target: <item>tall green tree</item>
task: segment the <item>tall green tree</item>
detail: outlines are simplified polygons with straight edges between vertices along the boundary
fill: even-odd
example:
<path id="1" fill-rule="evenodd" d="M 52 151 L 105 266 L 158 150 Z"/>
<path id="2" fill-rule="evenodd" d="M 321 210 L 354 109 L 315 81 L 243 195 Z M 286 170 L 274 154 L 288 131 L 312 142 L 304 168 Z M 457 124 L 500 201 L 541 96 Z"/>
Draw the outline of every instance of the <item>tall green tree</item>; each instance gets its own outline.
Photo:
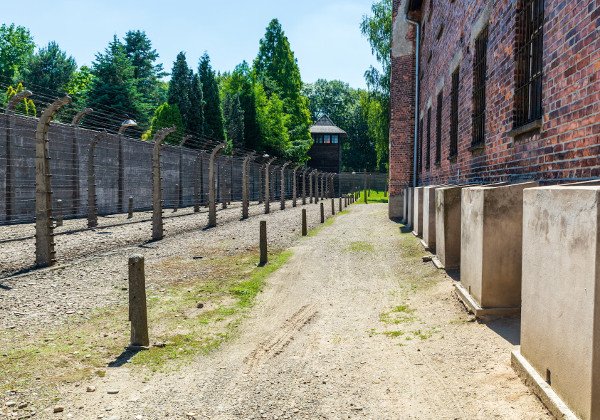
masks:
<path id="1" fill-rule="evenodd" d="M 360 26 L 362 34 L 368 39 L 371 46 L 372 52 L 383 68 L 381 72 L 372 66 L 365 73 L 365 78 L 370 91 L 369 118 L 369 128 L 371 135 L 375 136 L 375 144 L 379 163 L 388 161 L 389 147 L 389 127 L 390 93 L 391 63 L 390 59 L 392 24 L 392 0 L 381 0 L 374 3 L 371 8 L 372 15 L 364 15 Z"/>
<path id="2" fill-rule="evenodd" d="M 204 110 L 204 134 L 209 137 L 219 140 L 225 140 L 225 125 L 218 84 L 215 73 L 210 63 L 210 58 L 206 52 L 200 59 L 198 72 L 202 86 L 205 105 Z"/>
<path id="3" fill-rule="evenodd" d="M 104 54 L 98 53 L 95 61 L 92 65 L 92 82 L 89 94 L 89 102 L 92 107 L 98 105 L 115 109 L 115 112 L 103 107 L 102 112 L 109 113 L 108 117 L 117 120 L 123 117 L 123 113 L 133 118 L 139 118 L 142 114 L 143 107 L 134 76 L 134 67 L 126 54 L 122 42 L 115 36 L 113 40 L 105 50 Z M 139 125 L 143 127 L 143 121 L 138 121 Z"/>
<path id="4" fill-rule="evenodd" d="M 19 74 L 18 70 L 23 67 L 29 56 L 33 53 L 35 46 L 33 39 L 28 29 L 21 26 L 15 26 L 14 23 L 9 26 L 5 24 L 0 25 L 0 75 L 6 78 L 5 82 L 12 82 Z"/>
<path id="5" fill-rule="evenodd" d="M 262 146 L 262 137 L 257 119 L 254 83 L 251 67 L 244 60 L 241 64 L 237 65 L 231 74 L 225 74 L 222 81 L 223 89 L 223 94 L 238 95 L 243 113 L 244 117 L 244 139 L 245 147 L 256 150 L 261 150 Z"/>
<path id="6" fill-rule="evenodd" d="M 241 148 L 245 147 L 244 134 L 244 111 L 241 105 L 239 92 L 233 95 L 226 93 L 224 102 L 223 103 L 224 115 L 226 123 L 227 138 L 232 147 Z"/>
<path id="7" fill-rule="evenodd" d="M 309 148 L 311 143 L 309 128 L 311 123 L 307 97 L 301 96 L 302 82 L 298 65 L 290 46 L 289 42 L 282 29 L 281 24 L 274 18 L 267 27 L 264 38 L 260 40 L 259 52 L 254 62 L 253 68 L 267 95 L 275 94 L 283 101 L 283 110 L 288 116 L 286 125 L 289 131 L 290 147 L 295 148 L 293 155 Z"/>
<path id="8" fill-rule="evenodd" d="M 147 109 L 153 109 L 164 101 L 158 102 L 161 98 L 161 78 L 167 75 L 163 70 L 162 64 L 155 64 L 160 55 L 152 48 L 152 44 L 144 31 L 136 30 L 127 32 L 124 38 L 124 49 L 134 68 L 134 77 L 137 83 L 137 88 Z"/>
<path id="9" fill-rule="evenodd" d="M 77 66 L 75 59 L 71 56 L 67 56 L 66 52 L 62 51 L 57 43 L 53 41 L 46 46 L 42 48 L 35 54 L 30 56 L 20 72 L 27 82 L 37 85 L 36 90 L 43 88 L 53 91 L 64 90 L 74 76 Z"/>
<path id="10" fill-rule="evenodd" d="M 205 122 L 204 117 L 204 109 L 205 105 L 203 95 L 202 83 L 198 74 L 194 74 L 191 78 L 189 93 L 190 109 L 187 118 L 186 130 L 192 133 L 195 133 L 199 135 L 203 135 L 204 126 Z"/>
<path id="11" fill-rule="evenodd" d="M 191 71 L 187 63 L 186 57 L 184 52 L 179 52 L 175 61 L 171 73 L 171 79 L 168 92 L 168 103 L 171 105 L 177 104 L 183 120 L 184 126 L 186 128 L 190 126 L 190 122 L 188 118 L 191 109 L 190 94 L 190 75 Z"/>
<path id="12" fill-rule="evenodd" d="M 182 117 L 177 104 L 171 105 L 165 102 L 157 108 L 152 119 L 151 126 L 149 130 L 143 135 L 142 139 L 152 141 L 156 133 L 161 129 L 175 126 L 177 127 L 177 131 L 168 135 L 163 142 L 172 145 L 179 145 L 184 135 L 184 127 Z"/>
<path id="13" fill-rule="evenodd" d="M 257 120 L 262 134 L 262 149 L 272 154 L 280 156 L 285 156 L 290 148 L 287 126 L 289 116 L 284 112 L 283 103 L 276 94 L 267 95 L 262 84 L 256 84 L 255 89 Z"/>

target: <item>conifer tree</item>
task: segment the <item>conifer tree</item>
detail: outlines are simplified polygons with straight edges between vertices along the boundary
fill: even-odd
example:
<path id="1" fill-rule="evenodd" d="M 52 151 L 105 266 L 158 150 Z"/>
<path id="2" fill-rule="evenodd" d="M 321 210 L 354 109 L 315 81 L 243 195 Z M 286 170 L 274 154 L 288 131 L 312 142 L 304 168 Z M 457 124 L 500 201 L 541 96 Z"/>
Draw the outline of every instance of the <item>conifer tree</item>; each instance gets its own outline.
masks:
<path id="1" fill-rule="evenodd" d="M 210 64 L 210 58 L 206 52 L 200 59 L 198 72 L 202 86 L 205 105 L 204 110 L 204 134 L 209 137 L 219 140 L 225 140 L 225 134 L 223 113 L 221 103 L 219 92 L 219 88 L 215 74 Z"/>
<path id="2" fill-rule="evenodd" d="M 283 103 L 283 111 L 288 115 L 286 126 L 289 132 L 290 141 L 288 157 L 295 160 L 303 159 L 312 141 L 308 129 L 311 124 L 307 98 L 301 95 L 302 83 L 298 66 L 288 40 L 284 33 L 280 24 L 277 19 L 273 19 L 267 28 L 265 36 L 260 42 L 259 52 L 254 62 L 254 70 L 267 95 L 277 94 Z"/>
<path id="3" fill-rule="evenodd" d="M 194 74 L 191 79 L 189 94 L 190 106 L 190 111 L 189 111 L 185 127 L 188 132 L 203 136 L 204 120 L 204 104 L 202 86 L 199 75 L 198 74 Z"/>
<path id="4" fill-rule="evenodd" d="M 98 53 L 91 72 L 93 77 L 89 95 L 90 106 L 105 106 L 104 113 L 112 114 L 108 117 L 117 120 L 122 119 L 126 114 L 135 119 L 142 115 L 142 105 L 134 77 L 134 69 L 131 61 L 127 58 L 123 45 L 115 36 L 106 49 L 104 54 Z M 118 110 L 113 112 L 107 110 L 111 108 Z"/>
<path id="5" fill-rule="evenodd" d="M 242 148 L 245 146 L 244 137 L 244 111 L 241 106 L 239 93 L 232 95 L 230 93 L 226 93 L 224 103 L 223 101 L 224 114 L 226 123 L 227 137 L 232 146 L 238 148 Z"/>
<path id="6" fill-rule="evenodd" d="M 171 105 L 177 104 L 182 117 L 183 123 L 186 128 L 189 126 L 189 116 L 191 108 L 190 95 L 190 70 L 187 63 L 185 53 L 181 51 L 176 57 L 171 74 L 171 80 L 169 85 L 168 98 L 167 102 Z"/>
<path id="7" fill-rule="evenodd" d="M 63 51 L 62 51 L 57 43 L 52 41 L 47 46 L 42 48 L 35 54 L 29 57 L 24 67 L 20 71 L 25 80 L 29 83 L 36 85 L 36 91 L 40 87 L 48 89 L 52 91 L 64 90 L 73 77 L 77 69 L 77 65 L 73 57 L 69 56 Z"/>

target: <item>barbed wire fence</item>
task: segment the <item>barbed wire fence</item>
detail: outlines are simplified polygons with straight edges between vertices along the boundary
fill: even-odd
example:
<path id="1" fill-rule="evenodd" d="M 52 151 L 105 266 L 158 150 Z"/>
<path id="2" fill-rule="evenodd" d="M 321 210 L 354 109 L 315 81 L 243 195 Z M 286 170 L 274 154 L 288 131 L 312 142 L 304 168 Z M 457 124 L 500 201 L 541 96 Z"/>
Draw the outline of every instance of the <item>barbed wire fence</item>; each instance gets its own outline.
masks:
<path id="1" fill-rule="evenodd" d="M 101 104 L 74 104 L 68 96 L 31 85 L 26 85 L 30 90 L 20 92 L 9 100 L 0 103 L 0 223 L 0 244 L 35 238 L 35 266 L 50 266 L 56 263 L 56 236 L 82 231 L 152 221 L 152 232 L 147 239 L 160 240 L 170 219 L 201 214 L 205 218 L 190 220 L 190 229 L 216 226 L 217 211 L 239 207 L 242 218 L 248 218 L 250 206 L 264 206 L 265 214 L 275 208 L 282 209 L 359 190 L 352 174 L 327 174 L 265 153 L 242 148 L 231 148 L 227 143 L 195 133 L 174 133 L 174 128 L 159 130 L 149 142 L 140 139 L 148 128 L 137 126 L 134 121 L 138 117 Z M 9 82 L 0 78 L 0 90 L 7 91 Z M 374 176 L 372 185 L 381 188 L 380 176 Z"/>

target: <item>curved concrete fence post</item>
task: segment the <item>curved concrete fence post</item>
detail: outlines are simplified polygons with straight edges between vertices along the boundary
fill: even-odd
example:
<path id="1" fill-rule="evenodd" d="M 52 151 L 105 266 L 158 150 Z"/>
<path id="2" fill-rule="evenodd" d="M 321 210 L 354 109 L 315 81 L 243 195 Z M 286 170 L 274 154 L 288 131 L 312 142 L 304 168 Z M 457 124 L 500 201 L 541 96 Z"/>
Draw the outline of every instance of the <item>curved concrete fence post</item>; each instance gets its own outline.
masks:
<path id="1" fill-rule="evenodd" d="M 73 100 L 68 96 L 64 96 L 51 104 L 44 110 L 38 122 L 35 133 L 36 143 L 36 192 L 35 196 L 36 218 L 36 266 L 51 266 L 56 263 L 54 245 L 53 221 L 52 212 L 52 199 L 48 133 L 50 122 L 54 114 L 63 106 L 68 104 Z"/>
<path id="2" fill-rule="evenodd" d="M 276 158 L 272 158 L 266 163 L 265 168 L 265 208 L 264 213 L 267 214 L 270 212 L 270 167 L 272 163 L 273 162 L 274 162 Z"/>
<path id="3" fill-rule="evenodd" d="M 90 145 L 88 152 L 88 177 L 87 181 L 88 189 L 87 218 L 87 224 L 89 228 L 97 227 L 98 223 L 97 208 L 96 187 L 94 155 L 96 146 L 100 140 L 108 135 L 108 133 L 104 132 L 95 136 Z"/>
<path id="4" fill-rule="evenodd" d="M 309 203 L 312 204 L 313 202 L 313 180 L 315 171 L 314 170 L 309 173 Z"/>
<path id="5" fill-rule="evenodd" d="M 330 181 L 330 194 L 329 198 L 334 198 L 335 196 L 335 191 L 334 182 L 336 174 L 331 174 Z"/>
<path id="6" fill-rule="evenodd" d="M 242 219 L 247 219 L 249 214 L 249 191 L 250 193 L 249 184 L 249 163 L 253 158 L 255 156 L 255 152 L 250 152 L 244 159 L 242 166 Z"/>
<path id="7" fill-rule="evenodd" d="M 20 101 L 32 95 L 32 91 L 26 90 L 15 94 L 9 101 L 4 112 L 7 116 L 6 145 L 6 162 L 5 195 L 5 204 L 6 220 L 9 221 L 13 219 L 15 196 L 15 187 L 13 179 L 12 147 L 13 139 L 13 134 L 15 131 L 15 120 L 14 115 L 16 107 Z"/>
<path id="8" fill-rule="evenodd" d="M 297 205 L 297 170 L 301 168 L 303 166 L 299 165 L 298 165 L 294 168 L 293 172 L 292 191 L 293 202 L 291 206 L 296 207 Z"/>
<path id="9" fill-rule="evenodd" d="M 162 209 L 162 188 L 161 177 L 160 156 L 160 152 L 162 148 L 162 143 L 166 137 L 168 135 L 176 131 L 177 129 L 174 125 L 173 127 L 161 129 L 155 134 L 153 139 L 154 143 L 153 152 L 153 204 L 152 227 L 152 240 L 159 240 L 163 238 L 164 234 L 163 230 Z"/>
<path id="10" fill-rule="evenodd" d="M 214 162 L 217 154 L 226 147 L 227 147 L 227 143 L 221 143 L 212 150 L 210 157 L 209 164 L 209 214 L 208 227 L 216 227 L 216 196 L 215 185 Z"/>
<path id="11" fill-rule="evenodd" d="M 78 112 L 73 118 L 71 122 L 71 125 L 74 129 L 73 139 L 71 148 L 72 158 L 72 172 L 71 174 L 72 178 L 71 182 L 72 194 L 72 212 L 75 217 L 79 214 L 80 202 L 79 187 L 80 183 L 79 176 L 79 159 L 78 146 L 80 131 L 79 126 L 83 118 L 93 112 L 93 108 L 86 108 Z"/>
<path id="12" fill-rule="evenodd" d="M 227 191 L 227 177 L 226 170 L 227 160 L 221 157 L 218 167 L 219 170 L 218 175 L 219 194 L 218 195 L 221 201 L 222 209 L 227 209 L 227 197 L 226 199 Z"/>
<path id="13" fill-rule="evenodd" d="M 317 204 L 319 200 L 319 182 L 321 175 L 318 171 L 315 171 L 315 184 L 313 193 L 315 202 L 315 204 Z"/>
<path id="14" fill-rule="evenodd" d="M 281 186 L 280 207 L 281 211 L 285 209 L 285 172 L 286 168 L 293 162 L 286 162 L 281 168 L 281 178 L 280 182 Z"/>

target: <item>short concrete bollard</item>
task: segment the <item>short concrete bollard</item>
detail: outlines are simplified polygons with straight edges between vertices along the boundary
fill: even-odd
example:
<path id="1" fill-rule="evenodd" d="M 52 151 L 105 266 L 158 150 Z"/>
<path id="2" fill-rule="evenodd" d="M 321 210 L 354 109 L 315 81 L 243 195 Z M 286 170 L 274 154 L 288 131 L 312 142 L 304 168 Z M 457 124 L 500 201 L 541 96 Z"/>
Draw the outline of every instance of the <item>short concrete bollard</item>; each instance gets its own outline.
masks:
<path id="1" fill-rule="evenodd" d="M 466 187 L 461 190 L 461 245 L 460 284 L 455 284 L 456 289 L 463 302 L 477 315 L 507 315 L 519 313 L 521 304 L 522 239 L 523 223 L 523 189 L 537 187 L 536 182 L 502 186 L 491 186 Z"/>
<path id="2" fill-rule="evenodd" d="M 179 186 L 177 183 L 174 188 L 174 201 L 173 212 L 177 212 L 179 204 Z"/>
<path id="3" fill-rule="evenodd" d="M 262 220 L 264 221 L 260 221 L 260 260 L 258 264 L 263 265 L 267 264 L 268 260 L 267 245 L 267 226 L 266 221 Z"/>
<path id="4" fill-rule="evenodd" d="M 57 205 L 56 222 L 56 226 L 58 227 L 63 226 L 63 203 L 61 199 L 57 200 Z"/>
<path id="5" fill-rule="evenodd" d="M 129 320 L 131 323 L 131 341 L 128 349 L 136 350 L 141 349 L 147 349 L 149 345 L 149 340 L 147 320 L 147 309 L 146 302 L 145 279 L 144 256 L 137 254 L 129 257 Z"/>
<path id="6" fill-rule="evenodd" d="M 302 209 L 302 236 L 307 236 L 307 216 L 306 209 Z"/>
<path id="7" fill-rule="evenodd" d="M 321 219 L 321 223 L 324 223 L 325 219 L 324 212 L 324 206 L 322 202 L 320 204 L 320 211 Z"/>
<path id="8" fill-rule="evenodd" d="M 422 236 L 423 232 L 423 203 L 424 187 L 418 187 L 413 190 L 414 193 L 413 198 L 413 216 L 412 221 L 413 233 L 417 236 Z"/>
<path id="9" fill-rule="evenodd" d="M 441 266 L 448 270 L 458 269 L 460 266 L 461 244 L 461 186 L 451 186 L 436 189 L 435 195 L 436 209 L 436 254 Z"/>
<path id="10" fill-rule="evenodd" d="M 134 218 L 133 217 L 133 198 L 131 195 L 129 198 L 128 219 Z"/>

